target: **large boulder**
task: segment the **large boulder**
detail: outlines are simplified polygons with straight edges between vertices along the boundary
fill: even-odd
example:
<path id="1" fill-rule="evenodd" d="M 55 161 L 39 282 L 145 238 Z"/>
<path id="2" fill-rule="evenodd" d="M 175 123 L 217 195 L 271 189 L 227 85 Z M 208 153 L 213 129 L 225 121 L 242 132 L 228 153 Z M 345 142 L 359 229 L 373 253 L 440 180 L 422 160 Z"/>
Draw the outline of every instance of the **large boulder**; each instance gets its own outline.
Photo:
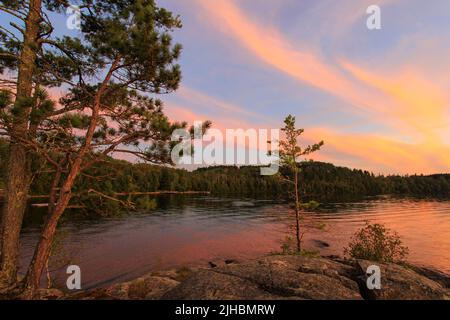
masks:
<path id="1" fill-rule="evenodd" d="M 255 283 L 239 277 L 222 273 L 212 269 L 210 270 L 202 270 L 196 273 L 184 281 L 179 285 L 162 296 L 162 299 L 169 300 L 238 300 L 242 299 L 249 300 L 253 299 L 258 300 L 276 299 L 277 295 L 273 294 L 261 288 Z"/>
<path id="2" fill-rule="evenodd" d="M 416 266 L 412 265 L 407 266 L 417 273 L 424 276 L 429 279 L 430 279 L 439 283 L 445 288 L 449 290 L 450 290 L 450 275 L 444 273 L 438 270 L 433 269 L 429 268 Z"/>
<path id="3" fill-rule="evenodd" d="M 358 259 L 357 264 L 360 274 L 358 278 L 360 282 L 360 286 L 362 290 L 362 294 L 366 299 L 377 300 L 443 300 L 450 299 L 450 292 L 439 283 L 415 272 L 409 268 L 394 264 L 388 264 L 359 260 Z M 368 290 L 366 283 L 366 271 L 370 265 L 375 265 L 379 267 L 381 271 L 381 289 Z"/>
<path id="4" fill-rule="evenodd" d="M 161 299 L 224 299 L 243 300 L 276 299 L 362 299 L 359 291 L 358 284 L 349 277 L 353 271 L 351 266 L 321 258 L 314 259 L 297 256 L 270 256 L 268 257 L 239 264 L 234 264 L 208 270 L 201 271 L 193 275 L 176 287 L 165 294 Z"/>

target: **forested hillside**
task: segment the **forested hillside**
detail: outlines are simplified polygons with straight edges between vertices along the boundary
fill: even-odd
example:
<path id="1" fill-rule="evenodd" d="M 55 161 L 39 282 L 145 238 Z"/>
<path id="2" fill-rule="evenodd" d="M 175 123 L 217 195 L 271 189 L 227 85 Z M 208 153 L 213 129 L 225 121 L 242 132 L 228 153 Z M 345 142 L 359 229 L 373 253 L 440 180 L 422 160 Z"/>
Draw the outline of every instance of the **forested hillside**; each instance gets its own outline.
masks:
<path id="1" fill-rule="evenodd" d="M 73 200 L 85 203 L 95 199 L 92 195 L 86 196 L 85 192 L 90 189 L 94 189 L 106 195 L 111 195 L 123 192 L 184 191 L 210 191 L 212 195 L 217 196 L 254 197 L 259 198 L 282 199 L 287 197 L 285 182 L 277 176 L 261 176 L 259 167 L 244 167 L 222 166 L 202 168 L 192 172 L 180 169 L 143 164 L 133 164 L 128 162 L 111 159 L 110 161 L 97 166 L 79 178 L 73 192 L 80 195 Z M 302 162 L 301 166 L 300 179 L 301 190 L 304 200 L 329 201 L 342 201 L 359 199 L 366 196 L 372 196 L 386 194 L 418 196 L 423 197 L 450 197 L 450 175 L 446 174 L 426 176 L 419 175 L 409 176 L 377 176 L 367 171 L 338 167 L 328 163 L 316 162 Z M 37 176 L 32 187 L 32 193 L 36 195 L 48 195 L 51 182 L 48 174 L 43 173 Z M 5 143 L 0 145 L 0 154 L 1 174 L 5 173 L 4 157 Z M 4 184 L 0 179 L 0 187 Z"/>

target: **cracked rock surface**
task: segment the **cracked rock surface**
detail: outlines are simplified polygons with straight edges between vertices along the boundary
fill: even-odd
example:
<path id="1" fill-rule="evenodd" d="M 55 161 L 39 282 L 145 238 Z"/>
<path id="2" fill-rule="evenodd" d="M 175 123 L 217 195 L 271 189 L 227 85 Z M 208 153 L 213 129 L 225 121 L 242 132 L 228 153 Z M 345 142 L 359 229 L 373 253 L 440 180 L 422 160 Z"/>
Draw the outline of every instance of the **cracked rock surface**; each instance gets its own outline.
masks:
<path id="1" fill-rule="evenodd" d="M 336 261 L 324 258 L 312 258 L 297 256 L 271 256 L 239 264 L 228 265 L 223 267 L 199 271 L 163 295 L 161 299 L 251 299 L 312 299 L 316 300 L 325 299 L 330 300 L 350 299 L 354 300 L 365 299 L 450 299 L 449 290 L 437 282 L 406 268 L 392 264 L 379 264 L 382 274 L 382 290 L 368 290 L 366 285 L 366 273 L 367 267 L 376 263 L 365 261 L 348 261 L 340 260 Z"/>
<path id="2" fill-rule="evenodd" d="M 225 263 L 213 268 L 193 270 L 189 269 L 154 273 L 129 282 L 116 284 L 108 288 L 94 290 L 90 292 L 83 292 L 71 297 L 73 299 L 114 299 L 155 300 L 159 299 L 172 300 L 280 300 L 337 300 L 346 299 L 356 300 L 367 299 L 372 300 L 391 299 L 416 300 L 435 300 L 450 299 L 449 275 L 427 269 L 412 266 L 408 268 L 393 264 L 384 264 L 360 260 L 344 260 L 337 257 L 325 258 L 314 258 L 298 256 L 283 256 L 269 256 L 241 263 Z M 378 265 L 381 270 L 381 290 L 368 290 L 366 283 L 367 279 L 366 270 L 371 265 Z"/>

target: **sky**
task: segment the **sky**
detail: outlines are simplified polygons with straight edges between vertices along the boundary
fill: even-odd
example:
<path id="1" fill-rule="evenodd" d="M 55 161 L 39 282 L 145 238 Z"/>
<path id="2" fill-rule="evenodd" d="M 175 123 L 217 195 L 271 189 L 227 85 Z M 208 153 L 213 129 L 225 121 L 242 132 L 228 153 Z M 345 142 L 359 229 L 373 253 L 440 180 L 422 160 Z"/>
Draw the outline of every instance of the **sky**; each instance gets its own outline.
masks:
<path id="1" fill-rule="evenodd" d="M 295 0 L 157 0 L 157 4 L 181 16 L 183 28 L 174 32 L 174 40 L 184 45 L 180 62 L 183 78 L 179 91 L 162 97 L 166 112 L 172 120 L 185 120 L 189 122 L 211 120 L 216 130 L 241 129 L 280 128 L 288 113 L 296 116 L 297 126 L 306 129 L 301 143 L 325 142 L 323 149 L 312 157 L 317 160 L 384 174 L 417 174 L 450 173 L 450 1 L 445 0 Z M 370 15 L 365 12 L 371 4 L 381 8 L 381 30 L 368 30 L 366 23 Z M 76 33 L 67 29 L 65 17 L 56 17 L 55 22 L 56 35 Z"/>
<path id="2" fill-rule="evenodd" d="M 227 128 L 279 128 L 288 113 L 296 116 L 298 126 L 305 129 L 304 143 L 325 140 L 325 147 L 313 158 L 339 165 L 370 170 L 376 173 L 393 174 L 438 173 L 450 171 L 450 2 L 445 0 L 422 1 L 418 0 L 343 0 L 339 1 L 273 0 L 269 1 L 249 0 L 159 0 L 158 4 L 181 16 L 183 28 L 175 32 L 174 38 L 185 47 L 180 62 L 183 73 L 182 85 L 176 93 L 165 97 L 166 111 L 173 119 L 192 121 L 210 119 L 214 127 L 223 130 Z M 368 30 L 366 23 L 370 15 L 365 12 L 373 3 L 381 8 L 381 30 Z"/>

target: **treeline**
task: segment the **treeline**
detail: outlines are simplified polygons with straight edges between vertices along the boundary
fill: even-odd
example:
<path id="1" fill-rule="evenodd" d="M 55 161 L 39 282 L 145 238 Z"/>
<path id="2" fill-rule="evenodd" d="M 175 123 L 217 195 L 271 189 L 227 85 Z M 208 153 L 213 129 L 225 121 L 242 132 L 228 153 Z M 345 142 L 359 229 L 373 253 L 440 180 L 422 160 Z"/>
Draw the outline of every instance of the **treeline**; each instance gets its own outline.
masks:
<path id="1" fill-rule="evenodd" d="M 168 191 L 210 191 L 213 196 L 221 196 L 248 197 L 272 199 L 284 199 L 288 197 L 286 183 L 277 176 L 261 176 L 259 167 L 244 167 L 222 166 L 203 168 L 190 172 L 186 170 L 145 164 L 134 164 L 124 161 L 112 159 L 108 162 L 102 163 L 91 169 L 85 174 L 79 177 L 73 191 L 76 196 L 72 201 L 73 205 L 84 205 L 89 210 L 116 212 L 124 203 L 113 201 L 98 194 L 87 193 L 88 190 L 95 190 L 107 196 L 114 196 L 119 193 Z M 320 202 L 335 201 L 346 201 L 360 199 L 364 197 L 388 194 L 404 196 L 433 197 L 450 197 L 450 174 L 445 174 L 425 176 L 421 175 L 403 176 L 389 176 L 375 175 L 367 171 L 338 167 L 328 163 L 316 162 L 302 162 L 300 176 L 300 189 L 304 201 L 315 200 Z M 52 174 L 43 172 L 35 177 L 32 187 L 32 195 L 44 195 L 49 194 Z M 121 196 L 121 202 L 134 202 L 145 208 L 151 208 L 154 204 L 153 198 L 148 196 L 130 197 Z M 0 172 L 3 176 L 5 172 L 5 144 L 0 144 Z M 4 186 L 0 177 L 0 189 Z"/>
<path id="2" fill-rule="evenodd" d="M 390 194 L 402 196 L 433 197 L 450 197 L 450 174 L 399 176 L 391 176 L 375 175 L 367 171 L 334 166 L 333 164 L 320 162 L 304 162 L 300 164 L 301 170 L 299 175 L 301 193 L 305 200 L 330 201 L 342 201 L 359 199 L 364 197 Z M 286 198 L 286 189 L 285 182 L 277 176 L 271 177 L 265 177 L 260 175 L 259 167 L 210 167 L 197 170 L 192 173 L 193 181 L 198 181 L 203 184 L 204 188 L 215 194 L 226 194 L 252 196 L 259 196 L 273 198 Z"/>

